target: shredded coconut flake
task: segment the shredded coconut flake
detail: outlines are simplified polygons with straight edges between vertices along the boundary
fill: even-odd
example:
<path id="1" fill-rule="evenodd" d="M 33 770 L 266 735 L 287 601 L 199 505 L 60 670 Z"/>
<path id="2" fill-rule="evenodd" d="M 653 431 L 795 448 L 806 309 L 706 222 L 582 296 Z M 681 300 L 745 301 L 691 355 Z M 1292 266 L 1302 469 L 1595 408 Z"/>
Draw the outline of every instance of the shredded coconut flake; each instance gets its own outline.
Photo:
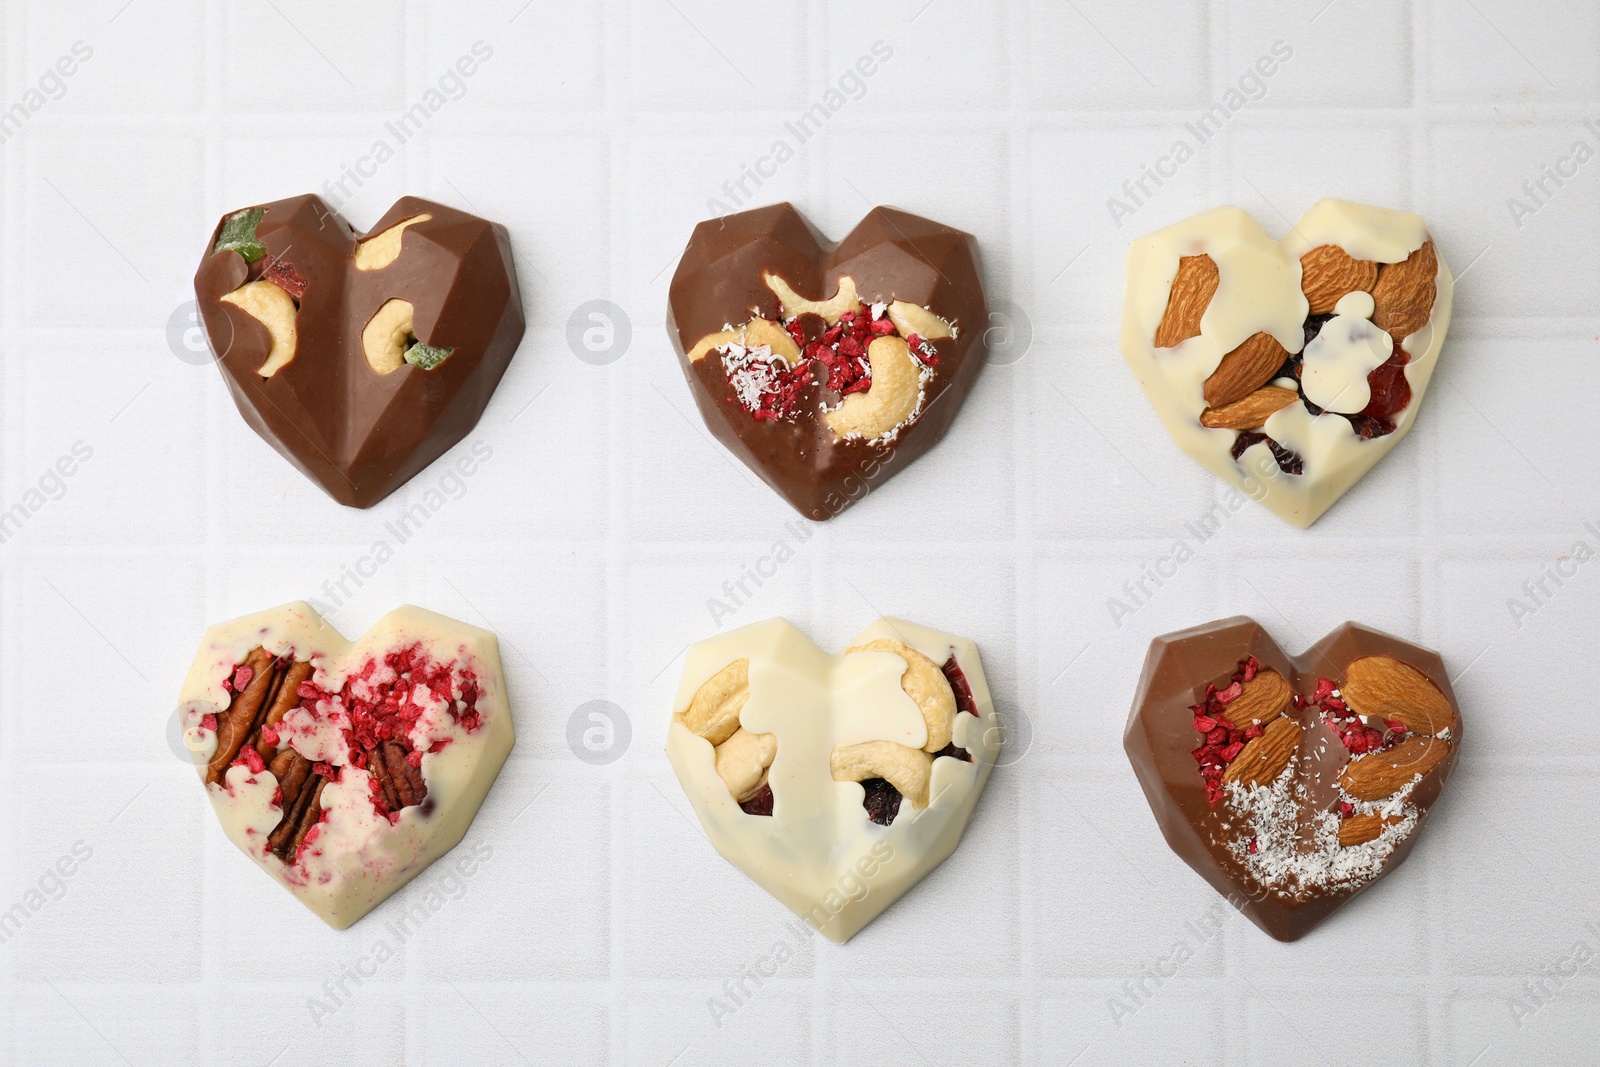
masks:
<path id="1" fill-rule="evenodd" d="M 1225 787 L 1225 804 L 1237 815 L 1229 827 L 1237 832 L 1225 845 L 1262 887 L 1289 900 L 1328 890 L 1361 888 L 1379 876 L 1396 847 L 1414 831 L 1418 822 L 1417 810 L 1405 802 L 1421 778 L 1421 774 L 1392 796 L 1376 802 L 1357 802 L 1341 792 L 1341 800 L 1351 805 L 1354 815 L 1375 814 L 1399 818 L 1368 843 L 1343 847 L 1338 840 L 1342 820 L 1339 810 L 1306 813 L 1311 801 L 1304 786 L 1295 782 L 1295 762 L 1271 785 L 1257 786 L 1232 782 Z"/>

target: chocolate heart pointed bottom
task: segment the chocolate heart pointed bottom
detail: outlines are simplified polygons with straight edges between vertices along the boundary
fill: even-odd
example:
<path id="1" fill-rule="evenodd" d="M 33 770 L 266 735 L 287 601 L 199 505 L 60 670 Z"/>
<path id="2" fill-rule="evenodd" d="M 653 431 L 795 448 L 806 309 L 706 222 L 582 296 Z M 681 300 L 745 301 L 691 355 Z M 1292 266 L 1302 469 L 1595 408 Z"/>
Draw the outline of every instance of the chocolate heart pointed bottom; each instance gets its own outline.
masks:
<path id="1" fill-rule="evenodd" d="M 1216 208 L 1135 240 L 1129 251 L 1121 350 L 1175 442 L 1207 468 L 1297 527 L 1311 524 L 1410 431 L 1449 328 L 1453 279 L 1422 218 L 1413 214 L 1324 199 L 1307 211 L 1280 242 L 1274 242 L 1254 219 L 1237 207 Z"/>
<path id="2" fill-rule="evenodd" d="M 892 208 L 876 207 L 837 246 L 823 240 L 791 204 L 783 203 L 698 224 L 671 283 L 668 328 L 698 407 L 710 432 L 808 519 L 825 520 L 842 511 L 937 442 L 953 420 L 984 358 L 988 314 L 971 235 Z"/>
<path id="3" fill-rule="evenodd" d="M 353 644 L 302 602 L 213 626 L 203 638 L 180 697 L 185 741 L 222 828 L 233 843 L 332 927 L 343 930 L 461 841 L 513 745 L 513 728 L 494 634 L 415 607 L 393 610 Z"/>
<path id="4" fill-rule="evenodd" d="M 710 841 L 723 856 L 830 940 L 845 942 L 951 854 L 957 846 L 1000 750 L 1000 730 L 976 647 L 967 639 L 884 617 L 855 638 L 841 655 L 828 655 L 784 619 L 770 619 L 694 645 L 689 648 L 667 742 L 667 755 Z"/>
<path id="5" fill-rule="evenodd" d="M 319 196 L 305 195 L 229 213 L 219 223 L 195 278 L 195 291 L 211 348 L 240 412 L 258 434 L 340 503 L 365 509 L 382 500 L 464 437 L 476 424 L 522 338 L 524 321 L 509 241 L 503 226 L 414 196 L 400 199 L 366 236 L 358 236 Z"/>
<path id="6" fill-rule="evenodd" d="M 1241 616 L 1166 635 L 1152 641 L 1125 735 L 1125 748 L 1167 842 L 1180 857 L 1256 924 L 1277 940 L 1297 940 L 1407 857 L 1456 763 L 1463 725 L 1439 655 L 1354 623 L 1345 623 L 1298 657 L 1287 657 L 1257 622 Z"/>

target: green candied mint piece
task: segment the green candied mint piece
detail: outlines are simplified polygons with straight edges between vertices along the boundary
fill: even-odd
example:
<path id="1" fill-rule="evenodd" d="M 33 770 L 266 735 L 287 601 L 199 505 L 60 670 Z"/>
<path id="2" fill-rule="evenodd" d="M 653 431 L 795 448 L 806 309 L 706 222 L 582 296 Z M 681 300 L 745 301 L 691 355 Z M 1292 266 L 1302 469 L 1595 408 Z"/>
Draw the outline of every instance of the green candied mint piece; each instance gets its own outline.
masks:
<path id="1" fill-rule="evenodd" d="M 259 207 L 238 211 L 226 219 L 213 253 L 229 250 L 238 252 L 248 261 L 253 263 L 266 254 L 266 246 L 256 237 L 256 230 L 265 215 L 265 209 Z"/>
<path id="2" fill-rule="evenodd" d="M 419 341 L 413 344 L 404 354 L 404 361 L 425 370 L 432 370 L 453 354 L 453 348 L 441 348 L 430 346 Z"/>

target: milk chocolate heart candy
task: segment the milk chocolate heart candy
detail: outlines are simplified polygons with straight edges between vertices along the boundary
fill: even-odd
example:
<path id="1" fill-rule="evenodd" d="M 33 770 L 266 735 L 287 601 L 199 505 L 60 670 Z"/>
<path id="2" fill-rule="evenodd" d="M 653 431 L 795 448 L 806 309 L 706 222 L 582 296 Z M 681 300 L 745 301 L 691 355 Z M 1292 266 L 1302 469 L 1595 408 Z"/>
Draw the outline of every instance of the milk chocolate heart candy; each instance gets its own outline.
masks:
<path id="1" fill-rule="evenodd" d="M 513 728 L 494 634 L 409 605 L 392 611 L 352 645 L 305 603 L 294 603 L 212 627 L 205 635 L 182 691 L 185 740 L 224 831 L 230 840 L 332 927 L 342 930 L 363 916 L 461 840 L 513 745 Z"/>
<path id="2" fill-rule="evenodd" d="M 885 617 L 861 633 L 839 656 L 826 654 L 784 619 L 770 619 L 690 647 L 669 730 L 667 755 L 711 842 L 726 859 L 831 940 L 844 943 L 955 850 L 998 754 L 1001 737 L 976 647 L 970 640 Z"/>
<path id="3" fill-rule="evenodd" d="M 1309 526 L 1404 436 L 1416 416 L 1449 325 L 1453 280 L 1423 221 L 1417 215 L 1325 199 L 1309 210 L 1281 242 L 1275 242 L 1240 208 L 1217 208 L 1138 239 L 1129 250 L 1121 350 L 1176 443 L 1202 464 L 1295 525 Z"/>
<path id="4" fill-rule="evenodd" d="M 988 313 L 971 235 L 888 207 L 874 208 L 838 246 L 825 242 L 790 204 L 785 203 L 701 223 L 697 226 L 671 283 L 668 327 L 692 393 L 710 432 L 802 514 L 819 521 L 836 515 L 936 443 L 952 422 L 984 358 Z"/>
<path id="5" fill-rule="evenodd" d="M 1456 763 L 1463 725 L 1439 655 L 1354 623 L 1345 623 L 1298 657 L 1287 657 L 1255 621 L 1243 617 L 1221 620 L 1153 640 L 1124 738 L 1127 752 L 1167 843 L 1200 875 L 1274 939 L 1297 940 L 1408 856 Z"/>
<path id="6" fill-rule="evenodd" d="M 319 196 L 305 195 L 230 213 L 220 221 L 195 278 L 195 290 L 211 347 L 242 416 L 267 442 L 341 504 L 368 508 L 396 490 L 473 429 L 521 340 L 524 320 L 509 240 L 502 226 L 415 196 L 399 200 L 367 236 L 358 236 Z"/>

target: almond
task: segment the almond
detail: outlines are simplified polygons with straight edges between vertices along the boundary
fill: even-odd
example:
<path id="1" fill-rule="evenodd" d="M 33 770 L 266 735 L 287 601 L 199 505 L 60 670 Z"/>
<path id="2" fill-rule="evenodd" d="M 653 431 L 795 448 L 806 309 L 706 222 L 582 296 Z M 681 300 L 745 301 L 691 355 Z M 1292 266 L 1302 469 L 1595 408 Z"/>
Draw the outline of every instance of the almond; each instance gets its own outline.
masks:
<path id="1" fill-rule="evenodd" d="M 1209 255 L 1181 256 L 1178 271 L 1171 285 L 1167 307 L 1155 333 L 1154 348 L 1172 347 L 1200 333 L 1200 321 L 1219 285 L 1220 275 L 1216 263 Z"/>
<path id="2" fill-rule="evenodd" d="M 1336 245 L 1321 245 L 1310 250 L 1301 257 L 1302 278 L 1301 287 L 1309 303 L 1309 315 L 1333 314 L 1339 300 L 1352 291 L 1371 292 L 1379 274 L 1379 263 L 1356 259 Z"/>
<path id="3" fill-rule="evenodd" d="M 1272 414 L 1299 399 L 1297 391 L 1275 386 L 1266 386 L 1231 404 L 1218 408 L 1207 408 L 1200 417 L 1201 425 L 1210 428 L 1241 430 L 1260 428 Z"/>
<path id="4" fill-rule="evenodd" d="M 1354 815 L 1341 824 L 1339 834 L 1339 844 L 1344 847 L 1350 847 L 1370 842 L 1378 838 L 1387 827 L 1403 821 L 1400 816 L 1373 814 Z"/>
<path id="5" fill-rule="evenodd" d="M 1223 777 L 1224 784 L 1233 783 L 1249 786 L 1266 786 L 1275 781 L 1286 769 L 1298 746 L 1302 731 L 1298 722 L 1287 718 L 1277 718 L 1270 722 L 1261 736 L 1250 741 L 1225 771 Z"/>
<path id="6" fill-rule="evenodd" d="M 1386 330 L 1394 340 L 1400 341 L 1426 324 L 1431 314 L 1436 295 L 1437 257 L 1432 241 L 1428 241 L 1401 263 L 1381 264 L 1376 283 L 1371 291 L 1374 301 L 1373 323 Z"/>
<path id="7" fill-rule="evenodd" d="M 1358 715 L 1402 722 L 1415 734 L 1436 735 L 1454 724 L 1455 712 L 1449 701 L 1428 677 L 1409 665 L 1392 657 L 1380 655 L 1360 658 L 1349 664 L 1341 691 L 1343 697 Z"/>
<path id="8" fill-rule="evenodd" d="M 1449 743 L 1430 737 L 1413 737 L 1392 749 L 1367 755 L 1354 760 L 1346 769 L 1341 779 L 1341 787 L 1348 794 L 1360 801 L 1375 801 L 1387 798 L 1409 783 L 1418 775 L 1425 775 L 1436 767 L 1449 753 Z"/>
<path id="9" fill-rule="evenodd" d="M 1269 334 L 1259 331 L 1225 356 L 1204 385 L 1203 393 L 1206 404 L 1212 408 L 1222 408 L 1246 397 L 1271 380 L 1289 357 L 1289 353 Z"/>
<path id="10" fill-rule="evenodd" d="M 1236 729 L 1244 730 L 1257 723 L 1267 723 L 1278 717 L 1292 700 L 1292 691 L 1287 681 L 1277 672 L 1269 668 L 1262 668 L 1251 681 L 1242 683 L 1240 696 L 1225 705 L 1223 713 Z"/>

